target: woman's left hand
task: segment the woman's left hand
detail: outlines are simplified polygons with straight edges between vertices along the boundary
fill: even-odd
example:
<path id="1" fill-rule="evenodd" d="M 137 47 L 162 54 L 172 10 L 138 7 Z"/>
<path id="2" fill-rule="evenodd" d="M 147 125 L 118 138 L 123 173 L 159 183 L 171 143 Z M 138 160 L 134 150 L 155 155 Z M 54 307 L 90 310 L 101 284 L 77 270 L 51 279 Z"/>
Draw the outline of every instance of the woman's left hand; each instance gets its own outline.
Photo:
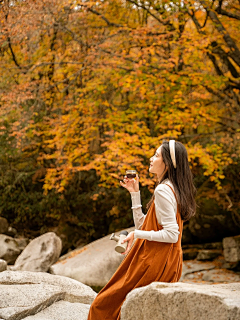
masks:
<path id="1" fill-rule="evenodd" d="M 128 244 L 125 252 L 122 253 L 122 255 L 126 255 L 130 250 L 131 247 L 134 240 L 134 231 L 131 231 L 128 235 L 122 242 L 123 243 L 128 241 Z"/>

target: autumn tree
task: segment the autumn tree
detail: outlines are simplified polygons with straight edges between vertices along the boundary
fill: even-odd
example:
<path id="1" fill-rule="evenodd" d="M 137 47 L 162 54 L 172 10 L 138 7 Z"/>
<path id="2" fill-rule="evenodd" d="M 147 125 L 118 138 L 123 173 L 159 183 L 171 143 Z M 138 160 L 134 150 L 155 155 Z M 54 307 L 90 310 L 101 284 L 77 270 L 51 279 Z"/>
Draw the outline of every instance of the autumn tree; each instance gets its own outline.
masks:
<path id="1" fill-rule="evenodd" d="M 119 188 L 119 181 L 127 168 L 137 168 L 141 184 L 152 190 L 155 183 L 148 173 L 149 158 L 164 139 L 174 138 L 184 143 L 188 150 L 189 158 L 199 192 L 198 197 L 213 197 L 226 209 L 230 210 L 237 220 L 239 216 L 239 184 L 236 178 L 239 174 L 240 135 L 239 96 L 239 4 L 236 0 L 225 3 L 221 1 L 119 1 L 79 1 L 57 0 L 27 1 L 1 2 L 1 20 L 2 30 L 0 34 L 2 72 L 0 76 L 1 104 L 1 162 L 5 171 L 17 173 L 14 179 L 21 180 L 25 173 L 35 182 L 42 181 L 45 197 L 53 191 L 64 199 L 77 175 L 87 173 L 95 175 L 97 182 L 96 190 L 91 190 L 89 200 L 95 203 Z M 107 225 L 126 214 L 113 205 Z M 95 219 L 91 216 L 89 224 Z M 65 207 L 70 212 L 74 209 Z"/>

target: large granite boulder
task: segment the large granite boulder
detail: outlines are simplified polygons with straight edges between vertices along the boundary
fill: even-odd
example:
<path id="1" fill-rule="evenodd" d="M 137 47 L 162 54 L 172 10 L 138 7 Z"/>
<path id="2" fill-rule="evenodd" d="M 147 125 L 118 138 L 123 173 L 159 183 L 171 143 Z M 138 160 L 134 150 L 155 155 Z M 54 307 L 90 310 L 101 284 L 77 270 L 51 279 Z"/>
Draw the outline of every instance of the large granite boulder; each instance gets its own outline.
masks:
<path id="1" fill-rule="evenodd" d="M 6 231 L 7 233 L 9 225 L 7 219 L 3 217 L 0 217 L 0 234 L 5 234 Z"/>
<path id="2" fill-rule="evenodd" d="M 233 237 L 227 237 L 223 239 L 223 246 L 224 250 L 223 251 L 225 260 L 229 262 L 239 262 L 240 260 L 240 235 Z"/>
<path id="3" fill-rule="evenodd" d="M 0 259 L 4 259 L 8 264 L 13 264 L 17 258 L 21 251 L 16 240 L 6 235 L 2 234 L 0 234 Z"/>
<path id="4" fill-rule="evenodd" d="M 47 272 L 50 266 L 55 263 L 58 259 L 60 255 L 62 247 L 61 243 L 61 239 L 52 232 L 48 232 L 36 238 L 30 242 L 18 257 L 13 267 L 11 267 L 11 270 L 20 270 L 40 272 Z"/>
<path id="5" fill-rule="evenodd" d="M 89 287 L 75 280 L 65 277 L 52 275 L 47 273 L 23 271 L 5 271 L 0 274 L 0 319 L 7 320 L 33 319 L 50 320 L 64 320 L 68 319 L 75 320 L 87 320 L 88 311 L 90 306 L 96 295 L 96 293 Z"/>
<path id="6" fill-rule="evenodd" d="M 147 286 L 135 289 L 128 294 L 121 310 L 121 320 L 161 320 L 165 319 L 178 320 L 184 320 L 188 319 L 201 320 L 205 319 L 210 320 L 217 320 L 240 319 L 240 283 L 205 285 L 181 283 L 172 283 L 156 282 Z"/>
<path id="7" fill-rule="evenodd" d="M 60 258 L 58 262 L 50 267 L 49 272 L 55 274 L 66 276 L 79 281 L 93 287 L 103 287 L 110 279 L 120 264 L 124 257 L 124 256 L 118 253 L 114 249 L 116 242 L 109 239 L 111 235 L 108 235 L 83 247 L 83 248 L 75 250 Z M 126 229 L 129 232 L 135 229 L 133 228 L 134 227 Z"/>

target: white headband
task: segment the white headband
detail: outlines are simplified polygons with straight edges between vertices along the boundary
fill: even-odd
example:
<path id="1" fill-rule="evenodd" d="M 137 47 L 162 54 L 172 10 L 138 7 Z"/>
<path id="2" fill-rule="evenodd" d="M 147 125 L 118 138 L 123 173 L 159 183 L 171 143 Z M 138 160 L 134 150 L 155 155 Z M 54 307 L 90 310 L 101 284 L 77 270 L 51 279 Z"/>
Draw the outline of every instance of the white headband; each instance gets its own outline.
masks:
<path id="1" fill-rule="evenodd" d="M 174 168 L 176 168 L 176 164 L 175 149 L 175 140 L 170 140 L 169 143 L 170 154 Z"/>

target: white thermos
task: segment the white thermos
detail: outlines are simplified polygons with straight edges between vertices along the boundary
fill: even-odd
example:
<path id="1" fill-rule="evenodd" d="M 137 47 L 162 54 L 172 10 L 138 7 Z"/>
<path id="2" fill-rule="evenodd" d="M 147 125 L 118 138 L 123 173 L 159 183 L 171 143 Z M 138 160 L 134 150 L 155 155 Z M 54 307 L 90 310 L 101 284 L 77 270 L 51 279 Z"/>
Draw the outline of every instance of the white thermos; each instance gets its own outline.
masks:
<path id="1" fill-rule="evenodd" d="M 127 237 L 128 233 L 127 231 L 121 231 L 119 235 L 120 236 L 115 235 L 115 233 L 112 234 L 110 238 L 110 240 L 115 240 L 117 243 L 115 247 L 115 251 L 119 253 L 121 253 L 125 252 L 128 244 L 128 242 L 122 243 L 121 242 Z"/>

